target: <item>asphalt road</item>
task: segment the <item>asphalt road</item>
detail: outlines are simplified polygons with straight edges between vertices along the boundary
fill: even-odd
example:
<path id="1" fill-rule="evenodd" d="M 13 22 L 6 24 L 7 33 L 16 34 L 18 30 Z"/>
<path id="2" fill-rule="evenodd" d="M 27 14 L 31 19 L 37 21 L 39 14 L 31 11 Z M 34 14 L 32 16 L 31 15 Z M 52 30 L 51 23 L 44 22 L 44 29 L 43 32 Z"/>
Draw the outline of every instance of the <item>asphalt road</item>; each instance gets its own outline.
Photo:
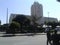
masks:
<path id="1" fill-rule="evenodd" d="M 31 36 L 27 35 L 29 36 L 18 36 L 6 37 L 0 37 L 0 45 L 46 45 L 46 35 L 35 35 Z"/>

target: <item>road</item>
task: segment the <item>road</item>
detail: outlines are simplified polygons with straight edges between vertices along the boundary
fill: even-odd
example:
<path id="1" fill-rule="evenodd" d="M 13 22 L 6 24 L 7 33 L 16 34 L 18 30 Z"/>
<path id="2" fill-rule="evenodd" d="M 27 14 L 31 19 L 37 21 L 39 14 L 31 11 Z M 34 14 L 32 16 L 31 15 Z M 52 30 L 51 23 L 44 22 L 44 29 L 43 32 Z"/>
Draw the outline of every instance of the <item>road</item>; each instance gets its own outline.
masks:
<path id="1" fill-rule="evenodd" d="M 0 45 L 46 45 L 46 35 L 35 35 L 33 36 L 19 36 L 7 37 L 0 37 Z"/>

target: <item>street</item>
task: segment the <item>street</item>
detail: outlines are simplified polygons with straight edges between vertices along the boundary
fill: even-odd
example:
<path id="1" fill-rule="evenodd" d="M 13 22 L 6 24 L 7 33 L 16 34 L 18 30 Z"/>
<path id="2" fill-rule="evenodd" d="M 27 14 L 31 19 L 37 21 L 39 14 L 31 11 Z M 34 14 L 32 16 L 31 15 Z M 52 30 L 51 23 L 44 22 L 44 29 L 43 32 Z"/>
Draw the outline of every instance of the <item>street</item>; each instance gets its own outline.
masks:
<path id="1" fill-rule="evenodd" d="M 19 36 L 7 37 L 0 37 L 0 45 L 46 45 L 46 38 L 47 40 L 46 35 L 35 35 L 33 36 Z"/>

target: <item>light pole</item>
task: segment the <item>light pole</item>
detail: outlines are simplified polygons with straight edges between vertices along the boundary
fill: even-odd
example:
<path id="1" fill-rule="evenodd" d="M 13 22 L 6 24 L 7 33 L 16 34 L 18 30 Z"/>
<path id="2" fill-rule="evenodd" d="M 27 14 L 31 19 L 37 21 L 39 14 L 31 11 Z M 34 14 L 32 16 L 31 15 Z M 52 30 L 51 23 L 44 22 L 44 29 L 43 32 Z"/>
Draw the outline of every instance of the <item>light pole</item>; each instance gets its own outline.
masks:
<path id="1" fill-rule="evenodd" d="M 49 11 L 48 13 L 48 24 L 49 22 Z M 48 27 L 49 29 L 49 24 Z"/>
<path id="2" fill-rule="evenodd" d="M 48 13 L 48 23 L 49 21 L 49 11 Z"/>
<path id="3" fill-rule="evenodd" d="M 6 19 L 6 23 L 8 23 L 8 7 L 7 9 L 7 14 Z"/>

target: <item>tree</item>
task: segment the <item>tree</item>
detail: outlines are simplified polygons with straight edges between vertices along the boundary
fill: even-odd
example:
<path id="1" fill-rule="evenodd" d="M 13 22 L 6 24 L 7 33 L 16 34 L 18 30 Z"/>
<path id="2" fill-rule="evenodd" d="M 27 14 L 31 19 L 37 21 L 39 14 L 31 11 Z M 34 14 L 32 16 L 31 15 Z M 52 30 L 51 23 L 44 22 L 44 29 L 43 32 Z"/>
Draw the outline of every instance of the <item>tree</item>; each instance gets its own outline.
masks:
<path id="1" fill-rule="evenodd" d="M 36 21 L 38 21 L 41 17 L 32 16 L 32 20 L 34 25 L 38 25 Z"/>
<path id="2" fill-rule="evenodd" d="M 0 21 L 0 26 L 1 24 L 1 19 Z"/>
<path id="3" fill-rule="evenodd" d="M 0 25 L 0 30 L 1 32 L 5 32 L 5 27 L 2 25 Z"/>
<path id="4" fill-rule="evenodd" d="M 33 28 L 35 29 L 32 29 L 36 32 L 38 24 L 39 25 L 42 26 L 35 21 L 37 21 L 42 17 L 37 17 L 32 15 L 32 16 Z"/>
<path id="5" fill-rule="evenodd" d="M 9 26 L 9 24 L 3 24 L 3 27 L 4 31 L 8 30 Z"/>
<path id="6" fill-rule="evenodd" d="M 9 27 L 9 30 L 6 31 L 6 33 L 12 33 L 13 35 L 19 30 L 20 26 L 21 25 L 17 22 L 13 21 L 12 22 Z"/>
<path id="7" fill-rule="evenodd" d="M 58 22 L 53 22 L 55 21 L 46 23 L 47 26 L 52 26 L 52 29 L 56 28 L 56 27 L 58 24 Z"/>
<path id="8" fill-rule="evenodd" d="M 18 15 L 11 21 L 15 21 L 19 23 L 20 23 L 20 31 L 23 32 L 24 32 L 24 28 L 23 30 L 24 26 L 25 26 L 25 27 L 29 25 L 30 25 L 30 20 L 24 15 Z"/>
<path id="9" fill-rule="evenodd" d="M 19 23 L 15 21 L 13 21 L 15 32 L 18 32 L 20 29 L 20 23 Z"/>

